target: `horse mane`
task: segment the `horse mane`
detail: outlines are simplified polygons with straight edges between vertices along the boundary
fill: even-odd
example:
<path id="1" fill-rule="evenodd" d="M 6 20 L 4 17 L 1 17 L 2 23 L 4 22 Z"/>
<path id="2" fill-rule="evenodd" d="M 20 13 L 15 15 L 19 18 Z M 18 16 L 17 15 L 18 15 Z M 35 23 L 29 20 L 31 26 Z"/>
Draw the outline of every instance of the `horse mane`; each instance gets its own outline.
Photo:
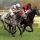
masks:
<path id="1" fill-rule="evenodd" d="M 31 9 L 33 10 L 29 13 L 28 12 L 27 21 L 29 18 L 29 21 L 32 21 L 34 18 L 36 14 L 36 10 L 35 9 Z"/>
<path id="2" fill-rule="evenodd" d="M 27 25 L 26 24 L 30 25 L 28 24 L 33 23 L 33 20 L 36 14 L 37 13 L 35 9 L 31 9 L 33 10 L 29 13 L 28 14 L 26 19 L 22 19 L 24 20 L 20 23 L 23 24 Z"/>

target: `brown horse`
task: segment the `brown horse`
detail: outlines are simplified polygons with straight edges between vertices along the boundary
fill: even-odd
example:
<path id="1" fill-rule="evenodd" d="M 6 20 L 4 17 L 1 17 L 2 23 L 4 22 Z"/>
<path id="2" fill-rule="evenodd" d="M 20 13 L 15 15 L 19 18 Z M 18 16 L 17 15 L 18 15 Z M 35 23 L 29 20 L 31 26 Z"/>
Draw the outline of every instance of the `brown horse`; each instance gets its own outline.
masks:
<path id="1" fill-rule="evenodd" d="M 33 8 L 29 14 L 28 12 L 28 15 L 25 20 L 24 18 L 23 21 L 22 20 L 21 25 L 25 25 L 23 27 L 23 33 L 28 25 L 31 29 L 32 30 L 27 32 L 33 32 L 33 27 L 32 26 L 34 17 L 35 17 L 36 14 L 37 16 L 38 11 L 35 7 L 34 10 Z"/>

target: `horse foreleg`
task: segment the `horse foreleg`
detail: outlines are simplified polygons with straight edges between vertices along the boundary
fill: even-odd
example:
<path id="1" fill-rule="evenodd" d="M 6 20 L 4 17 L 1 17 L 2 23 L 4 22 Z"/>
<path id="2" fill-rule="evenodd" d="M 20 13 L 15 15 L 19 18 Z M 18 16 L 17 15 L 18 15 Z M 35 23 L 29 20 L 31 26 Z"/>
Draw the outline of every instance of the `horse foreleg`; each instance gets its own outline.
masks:
<path id="1" fill-rule="evenodd" d="M 23 29 L 21 24 L 20 24 L 17 26 L 20 32 L 21 37 L 23 33 Z"/>
<path id="2" fill-rule="evenodd" d="M 9 33 L 11 33 L 11 26 L 9 24 Z"/>
<path id="3" fill-rule="evenodd" d="M 16 32 L 16 26 L 12 27 L 12 33 L 15 34 Z"/>
<path id="4" fill-rule="evenodd" d="M 26 29 L 26 25 L 24 25 L 23 33 Z"/>
<path id="5" fill-rule="evenodd" d="M 16 30 L 16 26 L 13 26 L 12 29 L 12 33 L 11 31 L 12 36 L 15 36 Z"/>

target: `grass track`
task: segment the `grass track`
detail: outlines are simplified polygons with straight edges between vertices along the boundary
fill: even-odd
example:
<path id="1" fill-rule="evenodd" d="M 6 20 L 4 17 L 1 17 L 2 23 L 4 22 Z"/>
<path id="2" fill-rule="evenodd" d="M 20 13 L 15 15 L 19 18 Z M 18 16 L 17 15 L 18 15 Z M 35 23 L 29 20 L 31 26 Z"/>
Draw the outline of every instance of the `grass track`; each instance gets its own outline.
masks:
<path id="1" fill-rule="evenodd" d="M 0 40 L 40 40 L 40 28 L 34 28 L 39 26 L 37 25 L 39 24 L 33 24 L 34 32 L 32 32 L 30 33 L 25 31 L 22 37 L 19 36 L 19 32 L 18 29 L 15 37 L 10 36 L 12 35 L 10 34 L 6 31 L 4 30 L 2 26 L 0 26 Z"/>

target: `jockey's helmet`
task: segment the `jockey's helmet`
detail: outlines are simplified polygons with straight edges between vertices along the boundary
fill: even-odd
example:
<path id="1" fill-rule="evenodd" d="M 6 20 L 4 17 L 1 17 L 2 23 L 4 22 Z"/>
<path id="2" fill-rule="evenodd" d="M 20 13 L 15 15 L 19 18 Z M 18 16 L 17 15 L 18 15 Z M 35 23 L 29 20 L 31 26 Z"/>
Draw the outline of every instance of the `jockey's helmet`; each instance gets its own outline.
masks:
<path id="1" fill-rule="evenodd" d="M 22 6 L 18 3 L 17 2 L 16 7 L 20 8 Z"/>

